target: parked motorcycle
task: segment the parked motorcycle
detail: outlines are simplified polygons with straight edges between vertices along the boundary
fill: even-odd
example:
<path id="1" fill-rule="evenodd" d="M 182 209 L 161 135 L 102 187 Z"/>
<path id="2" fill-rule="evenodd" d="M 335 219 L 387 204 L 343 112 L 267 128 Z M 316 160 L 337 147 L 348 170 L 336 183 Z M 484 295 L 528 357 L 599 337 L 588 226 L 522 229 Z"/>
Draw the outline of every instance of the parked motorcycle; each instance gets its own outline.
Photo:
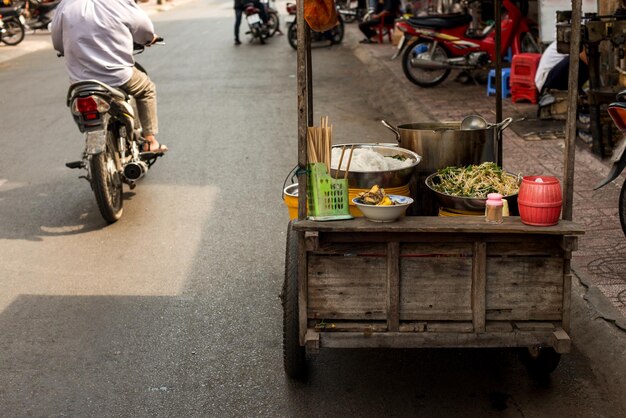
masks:
<path id="1" fill-rule="evenodd" d="M 330 45 L 339 44 L 342 42 L 344 35 L 344 21 L 340 14 L 338 14 L 338 25 L 331 29 L 325 32 L 319 32 L 311 31 L 311 44 L 326 41 L 330 43 Z M 296 14 L 297 6 L 293 3 L 287 3 L 286 8 L 288 15 L 286 19 L 286 23 L 288 28 L 287 37 L 289 44 L 293 49 L 297 49 L 297 27 Z"/>
<path id="2" fill-rule="evenodd" d="M 28 6 L 28 15 L 25 24 L 30 30 L 40 30 L 44 29 L 49 30 L 49 26 L 54 16 L 54 11 L 62 0 L 49 1 L 37 0 L 27 0 Z"/>
<path id="3" fill-rule="evenodd" d="M 358 7 L 358 2 L 353 0 L 337 0 L 336 3 L 338 13 L 341 15 L 345 23 L 351 23 L 355 21 L 362 21 L 368 12 L 368 9 L 363 9 Z"/>
<path id="4" fill-rule="evenodd" d="M 489 67 L 495 60 L 495 24 L 491 23 L 478 32 L 472 29 L 472 16 L 468 14 L 453 14 L 410 18 L 399 21 L 395 26 L 404 34 L 392 59 L 402 55 L 402 64 L 405 75 L 413 83 L 421 87 L 433 87 L 444 81 L 453 69 L 471 71 Z M 503 57 L 510 47 L 514 55 L 523 52 L 541 52 L 531 29 L 531 23 L 511 0 L 502 0 L 502 6 L 506 11 L 501 22 L 501 50 Z"/>
<path id="5" fill-rule="evenodd" d="M 25 28 L 24 26 L 25 20 L 22 15 L 23 9 L 20 7 L 0 7 L 0 41 L 8 45 L 13 46 L 19 44 L 24 39 L 25 33 Z"/>
<path id="6" fill-rule="evenodd" d="M 136 184 L 163 153 L 143 151 L 144 140 L 141 135 L 142 130 L 134 98 L 123 91 L 96 80 L 77 81 L 69 86 L 66 102 L 81 133 L 85 133 L 85 147 L 81 160 L 66 163 L 67 167 L 73 169 L 86 169 L 86 174 L 80 177 L 87 179 L 94 193 L 101 214 L 108 223 L 113 223 L 121 218 L 123 210 L 123 183 L 128 184 L 132 190 Z M 140 45 L 135 45 L 136 54 L 142 52 L 144 47 Z M 135 66 L 142 71 L 146 72 L 137 62 Z M 156 41 L 162 44 L 162 37 Z"/>
<path id="7" fill-rule="evenodd" d="M 626 167 L 626 137 L 624 137 L 619 145 L 615 148 L 612 159 L 612 167 L 607 177 L 593 188 L 596 190 L 617 179 Z M 613 103 L 608 106 L 608 113 L 622 134 L 626 134 L 626 90 L 617 95 L 618 102 Z M 619 199 L 619 216 L 622 229 L 626 236 L 626 181 L 622 183 Z"/>

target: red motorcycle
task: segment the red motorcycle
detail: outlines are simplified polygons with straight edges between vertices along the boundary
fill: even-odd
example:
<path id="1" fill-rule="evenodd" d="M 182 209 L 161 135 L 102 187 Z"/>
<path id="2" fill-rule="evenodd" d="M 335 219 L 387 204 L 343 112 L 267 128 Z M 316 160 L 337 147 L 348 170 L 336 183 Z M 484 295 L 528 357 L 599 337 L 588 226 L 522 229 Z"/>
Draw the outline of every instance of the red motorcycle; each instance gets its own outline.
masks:
<path id="1" fill-rule="evenodd" d="M 495 23 L 490 24 L 481 29 L 474 27 L 472 15 L 462 14 L 415 17 L 399 21 L 395 26 L 404 34 L 392 59 L 403 54 L 402 64 L 405 75 L 412 82 L 421 87 L 433 87 L 444 81 L 453 69 L 471 71 L 489 67 L 495 60 Z M 503 57 L 510 47 L 513 54 L 524 52 L 540 52 L 540 49 L 531 30 L 531 23 L 511 0 L 502 0 L 502 6 L 505 10 L 501 22 L 501 50 Z"/>

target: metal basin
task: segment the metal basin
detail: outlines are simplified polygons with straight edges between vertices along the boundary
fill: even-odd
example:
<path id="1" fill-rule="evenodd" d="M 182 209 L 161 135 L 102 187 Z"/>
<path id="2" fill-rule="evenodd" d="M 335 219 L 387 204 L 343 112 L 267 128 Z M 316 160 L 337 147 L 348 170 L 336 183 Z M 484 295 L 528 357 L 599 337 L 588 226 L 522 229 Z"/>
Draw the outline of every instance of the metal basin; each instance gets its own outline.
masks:
<path id="1" fill-rule="evenodd" d="M 341 149 L 345 145 L 344 164 L 348 157 L 350 150 L 350 146 L 354 145 L 354 149 L 364 148 L 368 148 L 384 156 L 392 156 L 401 155 L 409 159 L 413 160 L 413 164 L 407 167 L 400 169 L 384 171 L 370 171 L 372 172 L 357 171 L 350 169 L 348 175 L 348 188 L 368 189 L 375 185 L 385 188 L 394 188 L 404 186 L 408 184 L 416 167 L 421 161 L 421 156 L 412 151 L 396 146 L 376 144 L 358 143 L 356 144 L 345 144 L 335 145 L 332 147 Z M 332 169 L 331 173 L 333 177 L 343 178 L 345 174 L 344 170 L 338 170 Z"/>
<path id="2" fill-rule="evenodd" d="M 435 195 L 440 206 L 441 207 L 463 211 L 485 211 L 485 206 L 486 198 L 479 198 L 455 196 L 442 193 L 434 189 L 433 185 L 438 183 L 436 183 L 439 178 L 436 172 L 426 178 L 425 184 Z M 518 193 L 502 197 L 507 200 L 511 214 L 517 214 L 517 201 Z M 507 175 L 518 179 L 518 176 L 513 174 L 507 173 Z"/>

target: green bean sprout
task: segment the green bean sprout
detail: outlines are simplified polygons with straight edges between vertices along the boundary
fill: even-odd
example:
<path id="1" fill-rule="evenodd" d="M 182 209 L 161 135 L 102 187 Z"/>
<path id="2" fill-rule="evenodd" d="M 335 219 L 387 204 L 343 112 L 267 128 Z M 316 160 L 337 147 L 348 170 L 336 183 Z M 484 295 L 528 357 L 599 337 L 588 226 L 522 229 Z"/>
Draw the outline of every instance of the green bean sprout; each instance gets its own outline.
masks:
<path id="1" fill-rule="evenodd" d="M 431 187 L 441 193 L 453 196 L 479 198 L 487 198 L 488 193 L 499 193 L 504 196 L 508 196 L 517 194 L 519 190 L 520 176 L 509 174 L 502 170 L 499 166 L 492 162 L 486 162 L 479 165 L 471 165 L 464 167 L 448 167 L 438 170 Z"/>

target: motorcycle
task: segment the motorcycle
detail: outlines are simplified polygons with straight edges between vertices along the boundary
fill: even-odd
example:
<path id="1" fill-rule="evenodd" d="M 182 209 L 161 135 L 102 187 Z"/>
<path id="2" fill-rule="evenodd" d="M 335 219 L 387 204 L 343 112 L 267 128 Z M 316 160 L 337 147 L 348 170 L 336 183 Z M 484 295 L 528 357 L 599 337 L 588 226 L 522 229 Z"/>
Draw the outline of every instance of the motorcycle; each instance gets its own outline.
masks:
<path id="1" fill-rule="evenodd" d="M 333 28 L 325 32 L 319 32 L 311 31 L 311 43 L 317 43 L 325 40 L 331 43 L 329 45 L 339 44 L 342 42 L 344 35 L 344 22 L 341 14 L 338 14 L 338 24 Z M 288 15 L 286 19 L 286 23 L 288 28 L 287 37 L 289 44 L 293 49 L 297 49 L 297 27 L 296 14 L 297 6 L 293 3 L 287 3 L 286 8 Z"/>
<path id="2" fill-rule="evenodd" d="M 25 25 L 24 27 L 25 20 L 22 14 L 24 10 L 20 7 L 0 7 L 0 41 L 8 45 L 13 46 L 19 44 L 24 39 L 25 33 Z"/>
<path id="3" fill-rule="evenodd" d="M 66 102 L 81 133 L 85 133 L 85 147 L 81 160 L 65 163 L 69 169 L 86 169 L 86 175 L 80 176 L 89 182 L 94 193 L 100 213 L 108 223 L 113 223 L 121 218 L 123 211 L 123 183 L 128 184 L 131 190 L 135 188 L 136 184 L 163 153 L 142 151 L 145 142 L 141 135 L 142 130 L 134 98 L 123 91 L 96 80 L 86 80 L 72 83 L 68 90 Z M 135 44 L 135 53 L 142 53 L 144 46 Z M 145 72 L 139 63 L 134 64 L 139 70 Z M 158 38 L 156 43 L 163 43 L 163 38 Z"/>
<path id="4" fill-rule="evenodd" d="M 341 15 L 345 23 L 351 23 L 355 21 L 362 21 L 368 13 L 368 9 L 358 8 L 358 2 L 351 0 L 337 0 L 336 3 L 338 13 Z"/>
<path id="5" fill-rule="evenodd" d="M 280 30 L 280 24 L 278 12 L 272 5 L 271 3 L 275 3 L 275 0 L 260 0 L 263 5 L 264 5 L 268 18 L 267 26 L 268 32 L 269 37 L 272 37 L 276 32 L 282 33 Z"/>
<path id="6" fill-rule="evenodd" d="M 271 24 L 269 11 L 266 8 L 266 13 L 268 13 L 268 19 L 267 26 L 264 25 L 259 13 L 259 9 L 250 3 L 245 6 L 244 13 L 249 29 L 246 33 L 252 35 L 252 39 L 258 39 L 261 44 L 265 44 L 265 40 L 274 34 L 278 28 L 278 16 L 275 14 L 276 27 L 272 33 Z"/>
<path id="7" fill-rule="evenodd" d="M 25 24 L 30 30 L 40 30 L 44 29 L 49 30 L 49 26 L 54 16 L 54 11 L 62 0 L 47 1 L 37 0 L 27 0 L 28 8 L 28 15 Z"/>
<path id="8" fill-rule="evenodd" d="M 404 34 L 392 59 L 402 55 L 402 65 L 405 76 L 413 83 L 421 87 L 433 87 L 443 82 L 448 76 L 452 69 L 470 71 L 489 68 L 490 64 L 495 61 L 495 37 L 494 22 L 479 30 L 473 30 L 473 18 L 471 13 L 417 17 L 401 20 L 395 25 Z M 510 47 L 514 55 L 523 52 L 541 52 L 532 32 L 531 23 L 511 0 L 502 0 L 502 5 L 506 11 L 501 22 L 501 32 L 502 36 L 501 51 L 503 56 Z M 467 8 L 475 0 L 463 3 Z"/>
<path id="9" fill-rule="evenodd" d="M 607 177 L 594 187 L 594 190 L 598 190 L 619 177 L 626 167 L 626 137 L 624 137 L 619 145 L 615 148 L 612 159 L 612 167 Z M 626 89 L 617 95 L 618 102 L 613 103 L 608 106 L 608 112 L 611 118 L 622 134 L 626 134 Z M 626 236 L 626 180 L 622 185 L 618 203 L 618 210 L 621 227 Z"/>

